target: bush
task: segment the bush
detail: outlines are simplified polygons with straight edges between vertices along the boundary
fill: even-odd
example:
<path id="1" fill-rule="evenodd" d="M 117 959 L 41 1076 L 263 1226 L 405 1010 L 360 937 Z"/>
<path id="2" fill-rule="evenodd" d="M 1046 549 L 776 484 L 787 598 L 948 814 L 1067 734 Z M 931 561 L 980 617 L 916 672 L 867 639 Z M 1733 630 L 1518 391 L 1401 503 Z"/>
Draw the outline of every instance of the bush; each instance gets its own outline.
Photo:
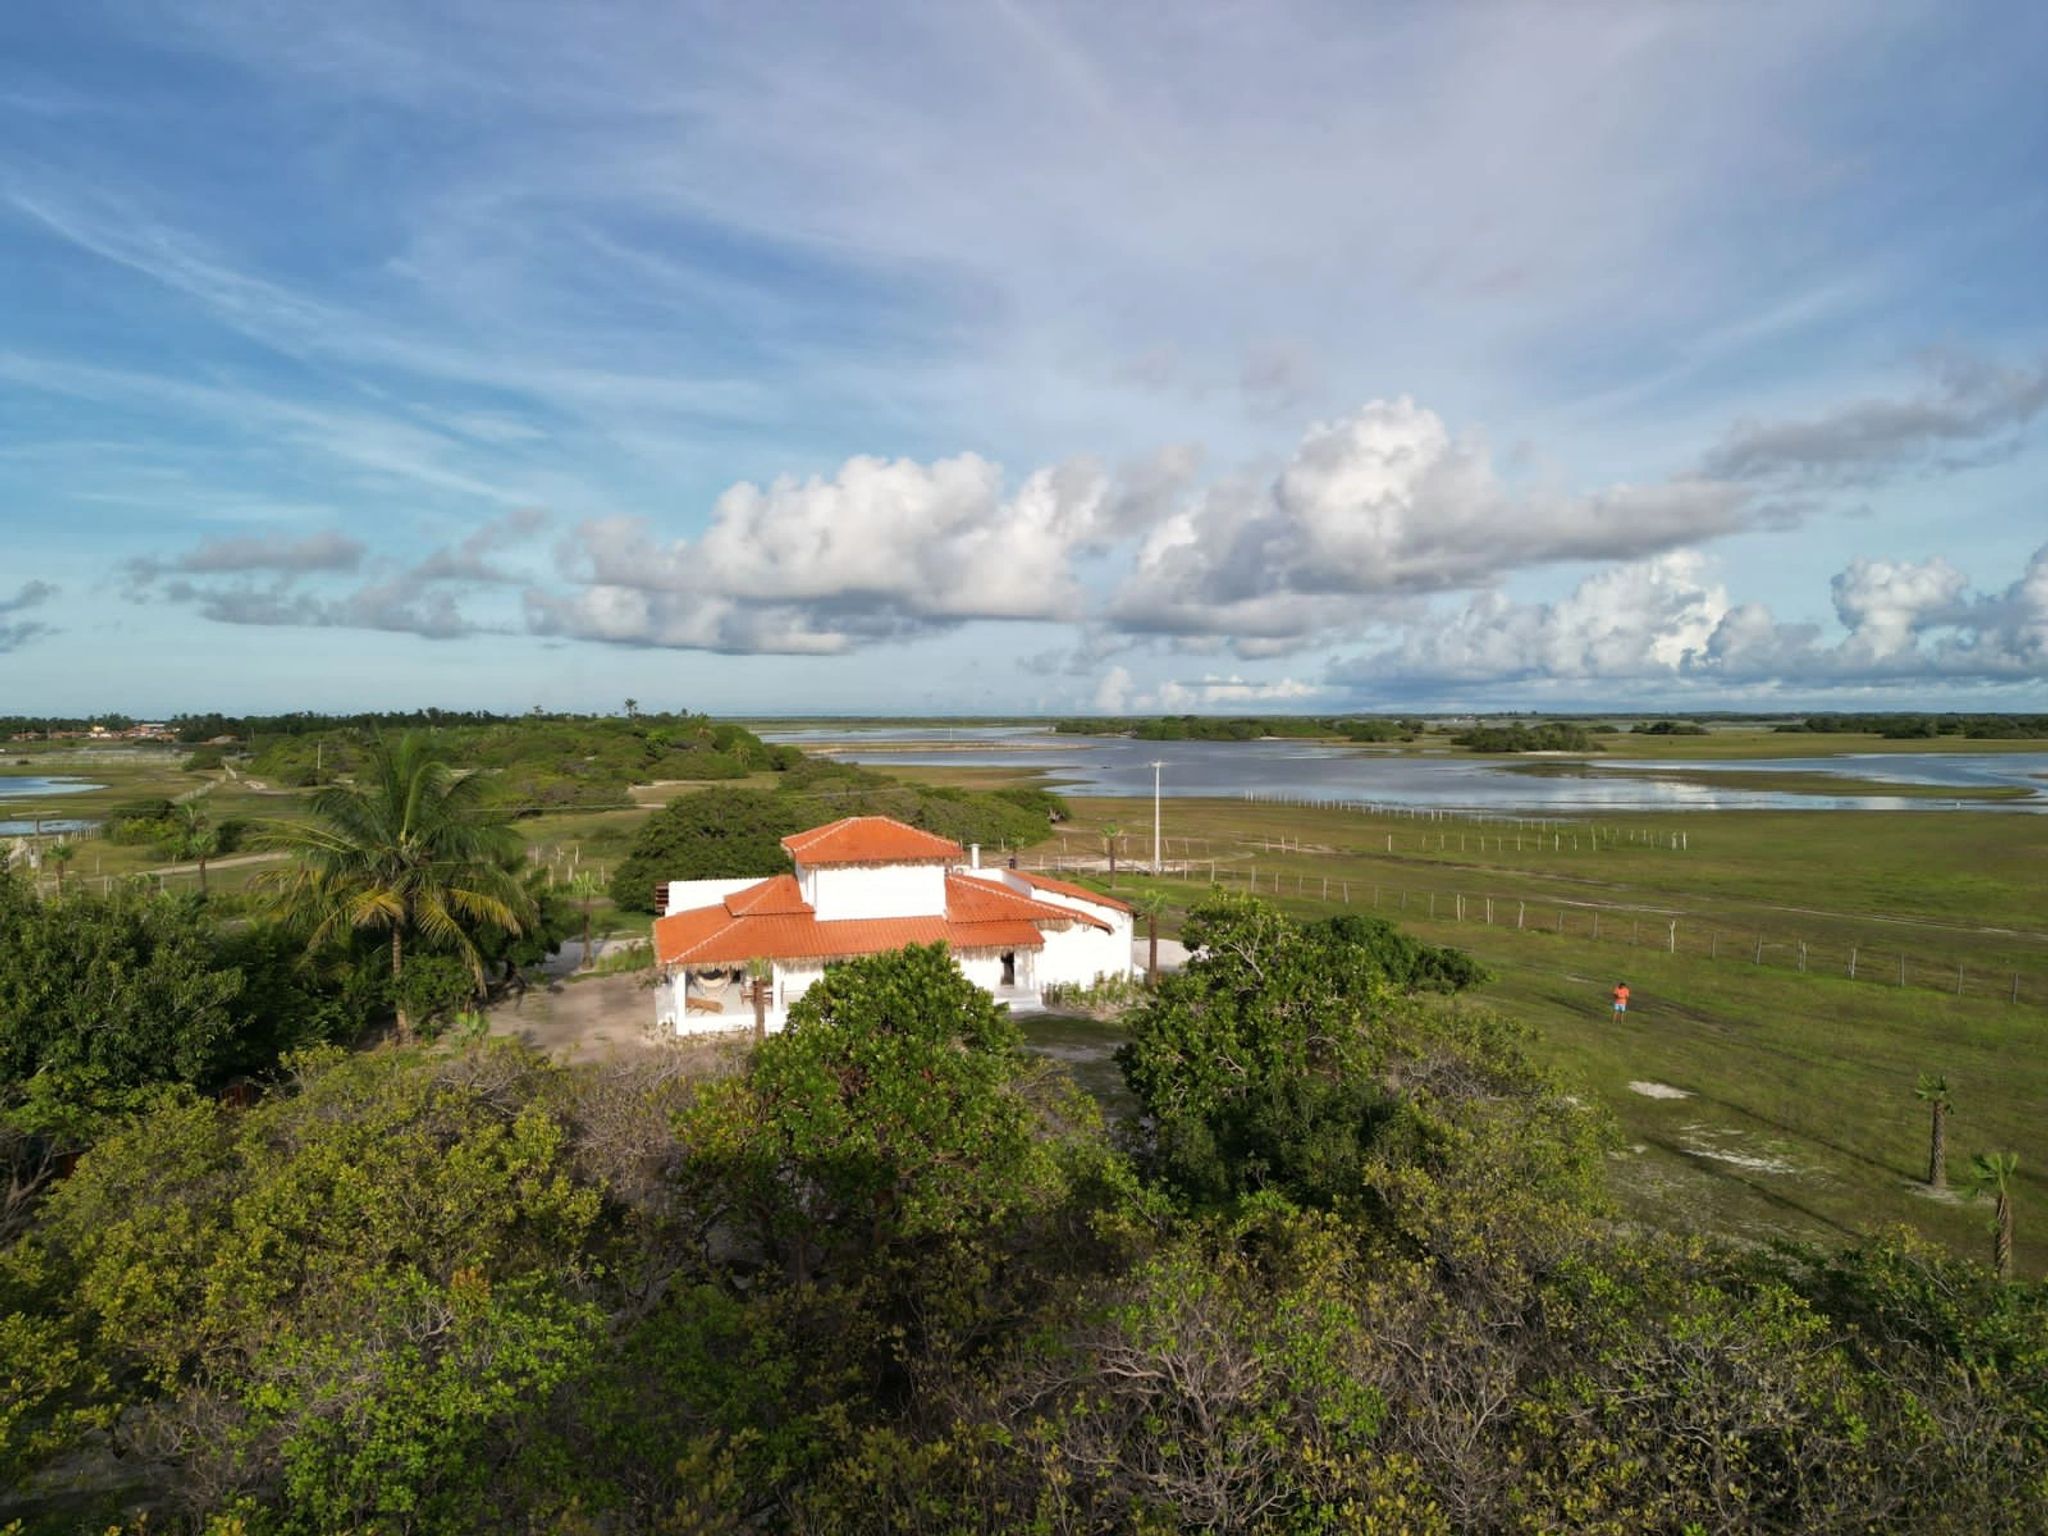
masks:
<path id="1" fill-rule="evenodd" d="M 1520 723 L 1504 726 L 1479 726 L 1453 736 L 1453 742 L 1475 752 L 1509 754 L 1527 752 L 1590 752 L 1604 750 L 1594 733 L 1583 725 L 1558 722 L 1545 722 L 1532 728 Z"/>

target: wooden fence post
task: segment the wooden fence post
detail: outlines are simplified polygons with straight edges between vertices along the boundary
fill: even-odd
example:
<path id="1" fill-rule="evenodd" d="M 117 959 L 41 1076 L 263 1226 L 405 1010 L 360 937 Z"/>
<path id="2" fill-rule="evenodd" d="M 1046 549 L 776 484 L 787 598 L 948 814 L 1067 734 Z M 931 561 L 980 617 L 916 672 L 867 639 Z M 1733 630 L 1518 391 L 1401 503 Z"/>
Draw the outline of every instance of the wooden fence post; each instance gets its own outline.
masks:
<path id="1" fill-rule="evenodd" d="M 1855 980 L 1857 960 L 1857 946 L 1851 945 L 1849 954 L 1847 974 L 1849 979 Z"/>
<path id="2" fill-rule="evenodd" d="M 1959 963 L 1957 969 L 1956 996 L 1962 996 L 1964 989 L 1964 965 Z"/>
<path id="3" fill-rule="evenodd" d="M 1676 948 L 1676 938 L 1677 920 L 1672 920 L 1669 927 L 1668 952 L 1675 954 Z"/>

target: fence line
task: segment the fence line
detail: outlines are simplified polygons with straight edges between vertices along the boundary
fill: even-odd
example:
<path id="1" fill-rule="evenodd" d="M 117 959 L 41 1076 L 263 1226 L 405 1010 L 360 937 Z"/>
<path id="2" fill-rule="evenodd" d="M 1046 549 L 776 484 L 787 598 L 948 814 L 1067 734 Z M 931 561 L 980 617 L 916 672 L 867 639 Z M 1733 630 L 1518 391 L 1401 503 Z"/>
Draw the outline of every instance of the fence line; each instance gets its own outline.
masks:
<path id="1" fill-rule="evenodd" d="M 1552 852 L 1564 847 L 1593 849 L 1626 844 L 1689 852 L 1689 830 L 1607 824 L 1578 817 L 1536 817 L 1449 807 L 1432 807 L 1338 797 L 1282 795 L 1243 790 L 1240 798 L 1248 803 L 1343 812 L 1398 821 L 1497 829 L 1494 848 L 1503 852 L 1508 829 L 1514 829 L 1517 847 L 1542 851 L 1545 846 L 1542 834 L 1549 833 Z"/>
<path id="2" fill-rule="evenodd" d="M 1187 860 L 1164 866 L 1162 874 L 1244 889 L 1250 893 L 1356 907 L 1399 920 L 1449 921 L 1599 942 L 1721 962 L 1835 974 L 1863 983 L 2048 1005 L 2048 977 L 2006 967 L 1970 969 L 1970 962 L 1913 953 L 1904 948 L 1837 940 L 1818 940 L 1745 926 L 1741 928 L 1671 914 L 1668 910 L 1634 909 L 1480 893 L 1413 891 L 1381 881 L 1309 873 L 1297 869 L 1261 871 L 1256 864 Z M 1026 867 L 1050 871 L 1062 866 L 1041 859 Z"/>

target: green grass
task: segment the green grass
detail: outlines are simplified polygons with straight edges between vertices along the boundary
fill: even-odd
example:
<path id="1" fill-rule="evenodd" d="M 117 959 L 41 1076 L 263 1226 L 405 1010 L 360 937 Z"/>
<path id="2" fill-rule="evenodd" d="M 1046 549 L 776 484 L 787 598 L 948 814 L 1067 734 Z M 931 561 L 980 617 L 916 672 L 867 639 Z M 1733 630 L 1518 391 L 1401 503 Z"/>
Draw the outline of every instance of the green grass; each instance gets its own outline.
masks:
<path id="1" fill-rule="evenodd" d="M 2038 1112 L 2048 1097 L 2048 922 L 2048 817 L 1990 812 L 1730 812 L 1652 815 L 1607 823 L 1623 840 L 1594 842 L 1590 821 L 1578 824 L 1579 852 L 1510 825 L 1421 821 L 1224 800 L 1167 802 L 1169 856 L 1196 862 L 1194 877 L 1164 880 L 1178 911 L 1208 888 L 1208 861 L 1237 890 L 1256 867 L 1263 895 L 1300 916 L 1320 916 L 1372 905 L 1428 940 L 1465 946 L 1496 972 L 1480 999 L 1531 1025 L 1543 1053 L 1615 1114 L 1624 1138 L 1613 1181 L 1626 1212 L 1639 1220 L 1763 1239 L 1788 1235 L 1834 1240 L 1899 1221 L 1970 1253 L 1981 1252 L 1983 1210 L 1916 1192 L 1925 1157 L 1926 1119 L 1911 1090 L 1920 1071 L 1946 1072 L 1957 1091 L 1950 1178 L 1961 1184 L 1971 1151 L 2019 1151 L 2021 1267 L 2048 1265 L 2048 1145 Z M 1100 826 L 1114 820 L 1131 829 L 1126 857 L 1149 859 L 1149 803 L 1083 798 L 1063 839 L 1068 856 L 1101 855 Z M 1636 992 L 1630 1019 L 1613 1023 L 1607 993 L 1624 976 Z M 1692 1097 L 1653 1100 L 1630 1089 L 1630 1082 L 1669 1084 Z M 1125 872 L 1117 884 L 1128 893 L 1148 877 Z M 1858 980 L 1846 976 L 1849 946 L 1857 947 Z M 1965 995 L 1952 992 L 1958 963 L 1965 967 Z M 1058 835 L 1033 852 L 1057 857 Z M 1895 984 L 1902 951 L 1910 986 Z M 2017 970 L 2023 1002 L 2008 1001 Z M 1761 934 L 1767 964 L 1752 960 Z"/>

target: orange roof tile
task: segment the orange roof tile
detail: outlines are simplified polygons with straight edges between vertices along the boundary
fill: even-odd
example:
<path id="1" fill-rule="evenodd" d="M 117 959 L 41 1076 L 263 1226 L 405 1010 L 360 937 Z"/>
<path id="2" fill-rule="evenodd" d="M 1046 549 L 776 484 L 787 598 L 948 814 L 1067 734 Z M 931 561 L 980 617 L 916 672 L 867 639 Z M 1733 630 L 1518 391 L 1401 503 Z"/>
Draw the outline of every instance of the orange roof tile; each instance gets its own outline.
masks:
<path id="1" fill-rule="evenodd" d="M 799 885 L 793 875 L 781 874 L 727 896 L 723 904 L 726 911 L 735 916 L 754 916 L 808 914 L 813 910 L 803 899 Z"/>
<path id="2" fill-rule="evenodd" d="M 996 882 L 962 875 L 948 875 L 946 885 L 948 918 L 955 923 L 1014 920 L 1056 924 L 1063 927 L 1081 923 L 1108 931 L 1108 925 L 1095 918 L 1072 909 L 1034 901 Z"/>
<path id="3" fill-rule="evenodd" d="M 1105 895 L 1078 884 L 1039 874 L 1019 870 L 1013 872 L 1035 887 L 1086 900 L 1107 907 L 1131 913 L 1135 910 L 1131 905 L 1116 898 Z"/>
<path id="4" fill-rule="evenodd" d="M 723 903 L 674 913 L 656 920 L 653 933 L 657 960 L 664 965 L 741 965 L 754 958 L 830 960 L 887 951 L 913 944 L 945 942 L 958 951 L 993 951 L 1042 948 L 1043 929 L 1083 923 L 1107 930 L 1107 925 L 1084 913 L 1031 900 L 994 882 L 950 874 L 946 881 L 947 910 L 943 915 L 820 921 L 803 901 L 793 876 L 776 876 L 732 894 Z"/>
<path id="5" fill-rule="evenodd" d="M 847 818 L 783 838 L 782 843 L 796 862 L 809 866 L 844 864 L 880 864 L 922 862 L 951 862 L 963 856 L 960 844 L 883 816 L 864 816 Z"/>

